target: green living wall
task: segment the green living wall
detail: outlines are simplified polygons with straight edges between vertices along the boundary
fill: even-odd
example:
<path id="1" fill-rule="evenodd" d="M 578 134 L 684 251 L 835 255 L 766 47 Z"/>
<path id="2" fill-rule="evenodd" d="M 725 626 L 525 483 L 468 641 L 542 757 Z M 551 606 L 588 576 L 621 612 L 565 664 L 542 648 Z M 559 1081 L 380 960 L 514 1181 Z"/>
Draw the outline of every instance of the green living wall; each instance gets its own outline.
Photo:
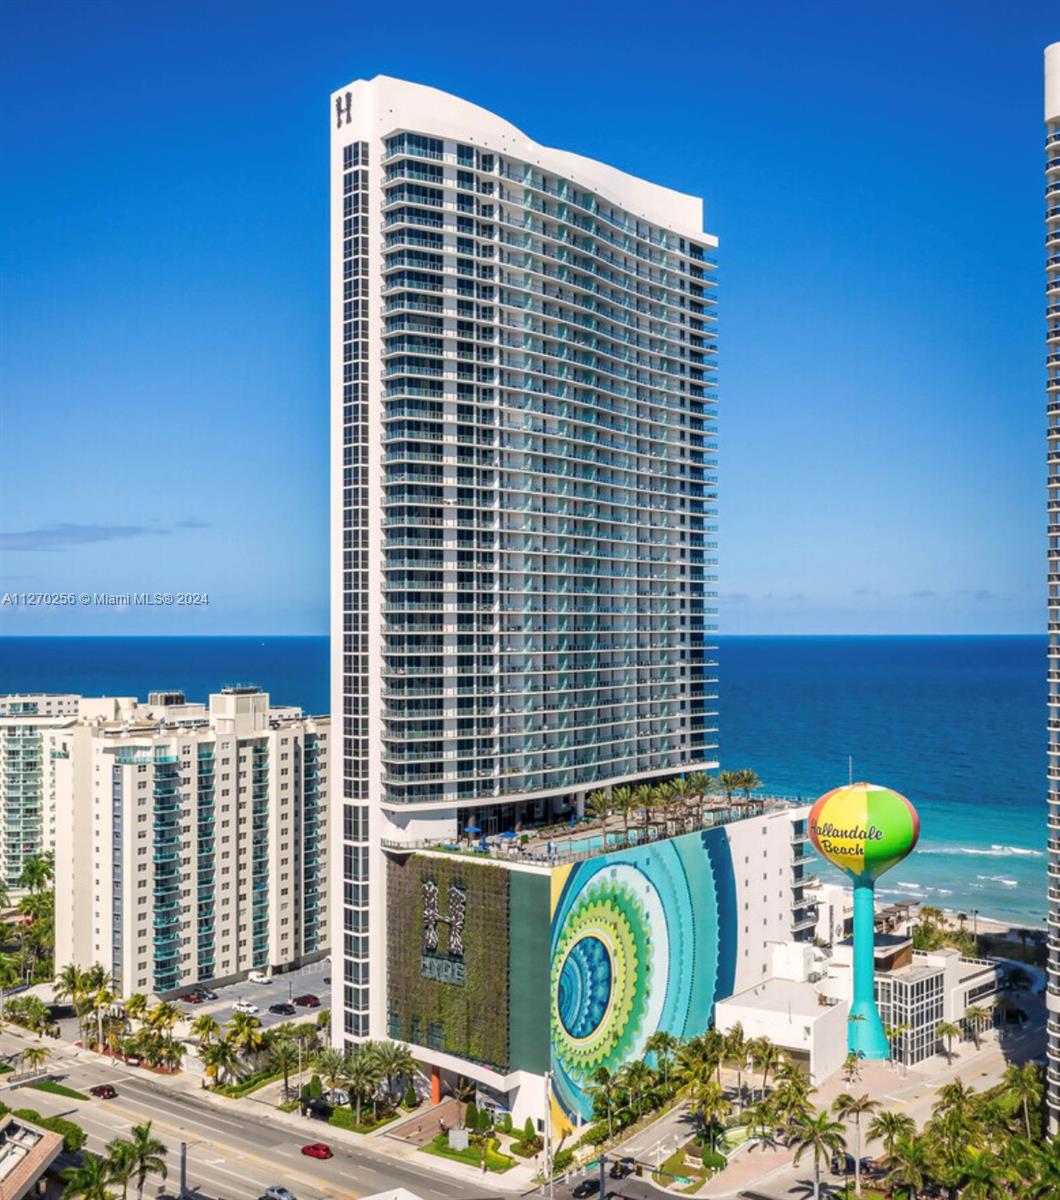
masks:
<path id="1" fill-rule="evenodd" d="M 388 1015 L 390 1036 L 473 1060 L 506 1072 L 509 1067 L 509 871 L 500 866 L 457 857 L 413 855 L 387 859 L 388 926 Z M 423 884 L 429 879 L 437 886 L 443 919 L 447 911 L 450 884 L 463 888 L 466 899 L 462 963 L 463 984 L 424 976 Z M 448 927 L 443 921 L 441 943 L 444 948 Z"/>

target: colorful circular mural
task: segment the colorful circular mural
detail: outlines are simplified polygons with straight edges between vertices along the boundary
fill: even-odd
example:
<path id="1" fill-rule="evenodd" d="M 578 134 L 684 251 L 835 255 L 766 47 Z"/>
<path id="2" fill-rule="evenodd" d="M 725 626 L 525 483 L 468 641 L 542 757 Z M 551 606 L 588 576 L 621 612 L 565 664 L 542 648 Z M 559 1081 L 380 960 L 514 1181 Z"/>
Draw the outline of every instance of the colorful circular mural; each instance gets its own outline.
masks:
<path id="1" fill-rule="evenodd" d="M 661 1028 L 679 1035 L 707 1027 L 716 996 L 730 991 L 735 955 L 735 908 L 731 860 L 726 839 L 715 831 L 610 853 L 554 872 L 550 1002 L 554 1096 L 564 1111 L 588 1120 L 592 1115 L 591 1081 L 599 1067 L 615 1071 L 625 1062 L 643 1056 L 648 1038 Z"/>

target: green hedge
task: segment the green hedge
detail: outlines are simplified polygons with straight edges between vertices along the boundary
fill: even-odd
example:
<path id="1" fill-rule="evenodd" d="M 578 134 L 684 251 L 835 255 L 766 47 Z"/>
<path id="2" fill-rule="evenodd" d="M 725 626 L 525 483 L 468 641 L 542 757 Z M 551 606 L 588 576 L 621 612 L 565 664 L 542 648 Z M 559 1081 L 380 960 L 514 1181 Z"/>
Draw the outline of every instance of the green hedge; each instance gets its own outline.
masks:
<path id="1" fill-rule="evenodd" d="M 256 1072 L 235 1084 L 217 1086 L 213 1089 L 216 1093 L 231 1098 L 240 1098 L 284 1077 L 282 1071 L 265 1070 Z"/>
<path id="2" fill-rule="evenodd" d="M 335 1127 L 345 1129 L 364 1134 L 372 1132 L 396 1119 L 396 1114 L 391 1112 L 385 1114 L 373 1120 L 369 1109 L 362 1105 L 361 1124 L 356 1123 L 354 1110 L 346 1106 L 339 1106 L 334 1108 L 328 1120 L 329 1124 Z"/>
<path id="3" fill-rule="evenodd" d="M 79 1100 L 88 1100 L 89 1096 L 52 1080 L 44 1080 L 28 1084 L 32 1088 L 44 1092 Z"/>
<path id="4" fill-rule="evenodd" d="M 572 1163 L 574 1159 L 574 1152 L 572 1148 L 564 1148 L 557 1151 L 553 1159 L 553 1173 L 564 1172 Z"/>
<path id="5" fill-rule="evenodd" d="M 28 1108 L 11 1109 L 12 1115 L 21 1120 L 29 1122 L 48 1130 L 62 1135 L 64 1148 L 67 1153 L 73 1153 L 83 1148 L 87 1139 L 85 1131 L 78 1125 L 61 1117 L 43 1117 L 38 1111 Z"/>

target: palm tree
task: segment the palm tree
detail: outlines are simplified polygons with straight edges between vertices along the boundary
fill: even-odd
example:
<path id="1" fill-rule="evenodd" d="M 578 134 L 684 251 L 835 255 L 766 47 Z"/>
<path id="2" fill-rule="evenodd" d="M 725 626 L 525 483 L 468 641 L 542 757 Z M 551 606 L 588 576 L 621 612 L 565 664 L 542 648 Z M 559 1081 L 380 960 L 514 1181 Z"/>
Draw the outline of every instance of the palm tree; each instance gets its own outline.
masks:
<path id="1" fill-rule="evenodd" d="M 54 877 L 54 858 L 50 853 L 33 855 L 24 862 L 23 869 L 18 881 L 20 886 L 29 889 L 32 893 L 43 892 Z"/>
<path id="2" fill-rule="evenodd" d="M 388 1100 L 393 1103 L 395 1090 L 394 1083 L 403 1077 L 411 1077 L 415 1071 L 415 1060 L 405 1044 L 392 1041 L 382 1041 L 375 1048 L 377 1061 L 384 1078 Z"/>
<path id="3" fill-rule="evenodd" d="M 648 839 L 648 827 L 652 819 L 655 794 L 653 787 L 647 784 L 640 784 L 635 787 L 633 793 L 634 807 L 642 810 L 643 842 L 646 843 Z"/>
<path id="4" fill-rule="evenodd" d="M 161 1001 L 145 1014 L 145 1023 L 152 1030 L 164 1037 L 167 1041 L 172 1042 L 173 1027 L 182 1019 L 183 1014 L 179 1007 L 169 1001 Z"/>
<path id="5" fill-rule="evenodd" d="M 203 1047 L 200 1054 L 204 1069 L 204 1077 L 210 1079 L 216 1084 L 220 1084 L 222 1077 L 238 1077 L 243 1062 L 238 1050 L 227 1037 L 222 1038 Z"/>
<path id="6" fill-rule="evenodd" d="M 29 1071 L 37 1070 L 45 1063 L 50 1055 L 50 1051 L 42 1045 L 34 1044 L 25 1047 L 21 1052 L 21 1059 L 25 1068 Z"/>
<path id="7" fill-rule="evenodd" d="M 884 1110 L 874 1117 L 868 1131 L 869 1139 L 882 1141 L 887 1156 L 891 1156 L 899 1139 L 914 1136 L 916 1129 L 915 1121 L 905 1114 Z"/>
<path id="8" fill-rule="evenodd" d="M 152 1135 L 151 1128 L 151 1120 L 132 1127 L 133 1138 L 128 1144 L 132 1151 L 132 1165 L 131 1176 L 136 1179 L 138 1200 L 142 1200 L 146 1178 L 150 1174 L 159 1176 L 164 1182 L 168 1174 L 164 1159 L 169 1151 L 162 1141 Z"/>
<path id="9" fill-rule="evenodd" d="M 766 1037 L 754 1038 L 749 1044 L 748 1048 L 753 1066 L 762 1072 L 761 1085 L 761 1099 L 765 1099 L 769 1073 L 778 1066 L 781 1060 L 780 1050 Z"/>
<path id="10" fill-rule="evenodd" d="M 952 1048 L 952 1043 L 954 1038 L 959 1039 L 961 1034 L 960 1027 L 954 1023 L 945 1021 L 940 1021 L 935 1028 L 935 1035 L 937 1039 L 946 1041 L 946 1053 L 948 1062 L 952 1062 L 953 1057 Z"/>
<path id="11" fill-rule="evenodd" d="M 716 1150 L 716 1134 L 718 1129 L 723 1127 L 726 1118 L 731 1110 L 731 1104 L 720 1087 L 712 1077 L 694 1090 L 690 1106 L 700 1118 L 710 1137 L 712 1151 Z"/>
<path id="12" fill-rule="evenodd" d="M 604 824 L 611 809 L 611 800 L 606 790 L 596 790 L 589 794 L 585 803 L 586 810 L 590 813 L 593 818 Z"/>
<path id="13" fill-rule="evenodd" d="M 106 982 L 94 987 L 87 999 L 96 1021 L 96 1050 L 101 1050 L 103 1046 L 103 1023 L 104 1015 L 114 1002 L 116 998 L 115 994 L 109 987 L 109 975 Z"/>
<path id="14" fill-rule="evenodd" d="M 813 1108 L 809 1098 L 816 1090 L 797 1066 L 785 1057 L 777 1071 L 777 1085 L 771 1096 L 771 1102 L 778 1118 L 790 1134 L 804 1124 L 813 1114 Z"/>
<path id="15" fill-rule="evenodd" d="M 1022 1111 L 1026 1137 L 1030 1140 L 1032 1136 L 1030 1113 L 1032 1108 L 1037 1111 L 1042 1095 L 1042 1081 L 1037 1067 L 1032 1063 L 1028 1063 L 1022 1067 L 1012 1063 L 1006 1070 L 1004 1077 L 1005 1093 L 1018 1104 Z"/>
<path id="16" fill-rule="evenodd" d="M 645 1052 L 655 1055 L 657 1064 L 663 1075 L 664 1086 L 668 1088 L 671 1058 L 678 1045 L 677 1039 L 671 1034 L 663 1030 L 658 1030 L 648 1038 L 645 1047 Z"/>
<path id="17" fill-rule="evenodd" d="M 91 1153 L 83 1155 L 82 1165 L 65 1169 L 60 1176 L 65 1185 L 62 1195 L 62 1200 L 70 1200 L 74 1197 L 82 1197 L 86 1200 L 112 1200 L 114 1193 L 110 1188 L 113 1176 L 111 1166 L 109 1162 Z"/>
<path id="18" fill-rule="evenodd" d="M 136 991 L 121 1003 L 126 1017 L 130 1022 L 134 1020 L 142 1020 L 149 1006 L 147 995 Z"/>
<path id="19" fill-rule="evenodd" d="M 355 1108 L 355 1124 L 360 1125 L 361 1101 L 366 1097 L 374 1097 L 376 1087 L 382 1079 L 382 1075 L 377 1056 L 369 1047 L 354 1051 L 348 1051 L 345 1057 L 342 1078 L 354 1100 Z"/>
<path id="20" fill-rule="evenodd" d="M 748 1055 L 748 1043 L 743 1031 L 741 1023 L 736 1022 L 725 1036 L 724 1047 L 724 1056 L 736 1070 L 737 1078 L 737 1101 L 738 1111 L 742 1109 L 743 1097 L 742 1074 L 745 1068 Z"/>
<path id="21" fill-rule="evenodd" d="M 714 779 L 706 772 L 696 772 L 688 777 L 688 783 L 692 793 L 699 800 L 698 811 L 698 824 L 701 826 L 705 824 L 705 810 L 708 796 L 715 783 Z"/>
<path id="22" fill-rule="evenodd" d="M 340 1077 L 344 1074 L 346 1063 L 345 1056 L 341 1051 L 330 1047 L 321 1051 L 316 1057 L 315 1066 L 320 1075 L 330 1090 L 337 1088 Z"/>
<path id="23" fill-rule="evenodd" d="M 254 1055 L 264 1048 L 265 1035 L 261 1027 L 261 1021 L 255 1016 L 241 1012 L 234 1012 L 226 1028 L 225 1034 L 235 1048 L 246 1055 Z"/>
<path id="24" fill-rule="evenodd" d="M 734 770 L 729 770 L 725 771 L 721 771 L 718 776 L 718 782 L 723 792 L 725 793 L 728 805 L 731 809 L 733 796 L 742 786 L 742 772 Z"/>
<path id="25" fill-rule="evenodd" d="M 629 785 L 620 785 L 612 789 L 611 798 L 611 808 L 622 816 L 624 827 L 624 842 L 627 847 L 630 843 L 630 816 L 636 806 L 633 790 Z"/>
<path id="26" fill-rule="evenodd" d="M 0 952 L 0 1023 L 4 1018 L 4 1004 L 6 989 L 14 986 L 19 982 L 21 975 L 17 958 L 14 954 Z M 2 884 L 0 884 L 0 890 L 2 890 Z"/>
<path id="27" fill-rule="evenodd" d="M 907 1200 L 917 1200 L 918 1195 L 927 1185 L 932 1175 L 932 1159 L 926 1138 L 909 1134 L 898 1138 L 889 1154 L 890 1168 L 884 1182 L 889 1188 L 903 1191 Z"/>
<path id="28" fill-rule="evenodd" d="M 615 1076 L 608 1068 L 601 1066 L 592 1074 L 592 1085 L 587 1089 L 589 1093 L 595 1100 L 599 1099 L 605 1107 L 608 1125 L 608 1136 L 610 1140 L 614 1136 L 613 1117 L 614 1105 L 621 1092 L 621 1086 Z"/>
<path id="29" fill-rule="evenodd" d="M 849 1093 L 842 1093 L 833 1101 L 832 1111 L 843 1121 L 853 1120 L 855 1127 L 855 1194 L 861 1196 L 860 1160 L 861 1156 L 861 1120 L 863 1115 L 870 1115 L 881 1107 L 879 1102 L 871 1099 L 866 1093 L 857 1098 Z"/>
<path id="30" fill-rule="evenodd" d="M 132 1176 L 134 1164 L 134 1149 L 131 1141 L 121 1138 L 115 1138 L 106 1145 L 106 1161 L 110 1169 L 110 1176 L 112 1181 L 121 1185 L 121 1192 L 122 1200 L 126 1200 L 128 1190 L 128 1186 Z"/>
<path id="31" fill-rule="evenodd" d="M 689 800 L 694 798 L 697 794 L 690 778 L 678 777 L 670 782 L 669 788 L 672 807 L 681 809 L 681 823 L 686 831 L 689 826 L 687 812 L 687 804 Z"/>
<path id="32" fill-rule="evenodd" d="M 983 1024 L 990 1020 L 990 1012 L 986 1007 L 972 1005 L 965 1010 L 965 1019 L 970 1026 L 976 1050 L 980 1049 L 980 1036 Z"/>
<path id="33" fill-rule="evenodd" d="M 793 1161 L 794 1165 L 798 1165 L 803 1154 L 807 1152 L 812 1153 L 814 1168 L 814 1200 L 820 1200 L 820 1173 L 821 1161 L 830 1159 L 833 1154 L 846 1153 L 846 1143 L 843 1126 L 840 1122 L 833 1120 L 827 1111 L 822 1110 L 806 1117 L 796 1130 L 796 1151 Z"/>
<path id="34" fill-rule="evenodd" d="M 196 1016 L 191 1022 L 190 1029 L 192 1035 L 197 1038 L 197 1046 L 200 1051 L 206 1046 L 215 1041 L 221 1034 L 221 1026 L 209 1013 L 203 1013 Z"/>
<path id="35" fill-rule="evenodd" d="M 750 803 L 751 795 L 751 791 L 756 790 L 762 786 L 762 781 L 753 769 L 745 768 L 736 772 L 740 780 L 739 787 L 744 793 L 746 802 Z"/>
<path id="36" fill-rule="evenodd" d="M 60 970 L 55 980 L 54 995 L 56 1000 L 61 1001 L 68 1000 L 72 1006 L 76 1008 L 83 998 L 87 990 L 87 980 L 84 972 L 75 963 L 69 963 Z"/>
<path id="37" fill-rule="evenodd" d="M 269 1055 L 269 1069 L 274 1072 L 282 1072 L 283 1076 L 284 1097 L 288 1097 L 290 1071 L 299 1065 L 299 1055 L 298 1048 L 290 1038 L 281 1037 L 274 1040 Z"/>
<path id="38" fill-rule="evenodd" d="M 775 1134 L 776 1122 L 776 1114 L 770 1101 L 763 1099 L 749 1106 L 745 1113 L 748 1133 L 757 1140 L 761 1148 L 772 1148 L 779 1144 Z"/>
<path id="39" fill-rule="evenodd" d="M 617 1082 L 628 1094 L 638 1119 L 642 1114 L 644 1099 L 655 1083 L 655 1074 L 644 1060 L 635 1060 L 625 1063 L 617 1074 Z"/>

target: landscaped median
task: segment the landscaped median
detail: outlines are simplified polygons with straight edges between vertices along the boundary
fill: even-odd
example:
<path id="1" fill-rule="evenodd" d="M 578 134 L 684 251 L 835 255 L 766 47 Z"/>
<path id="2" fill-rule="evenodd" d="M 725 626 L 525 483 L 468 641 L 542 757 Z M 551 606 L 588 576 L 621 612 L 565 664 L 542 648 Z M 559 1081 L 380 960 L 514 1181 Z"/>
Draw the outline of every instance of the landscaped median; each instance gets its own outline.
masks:
<path id="1" fill-rule="evenodd" d="M 486 1159 L 486 1170 L 493 1172 L 505 1172 L 515 1165 L 514 1159 L 497 1151 L 496 1147 L 498 1143 L 493 1139 L 485 1139 L 481 1144 L 470 1144 L 464 1149 L 459 1150 L 451 1148 L 448 1143 L 448 1135 L 440 1132 L 432 1141 L 422 1148 L 423 1152 L 481 1169 L 484 1148 Z"/>

